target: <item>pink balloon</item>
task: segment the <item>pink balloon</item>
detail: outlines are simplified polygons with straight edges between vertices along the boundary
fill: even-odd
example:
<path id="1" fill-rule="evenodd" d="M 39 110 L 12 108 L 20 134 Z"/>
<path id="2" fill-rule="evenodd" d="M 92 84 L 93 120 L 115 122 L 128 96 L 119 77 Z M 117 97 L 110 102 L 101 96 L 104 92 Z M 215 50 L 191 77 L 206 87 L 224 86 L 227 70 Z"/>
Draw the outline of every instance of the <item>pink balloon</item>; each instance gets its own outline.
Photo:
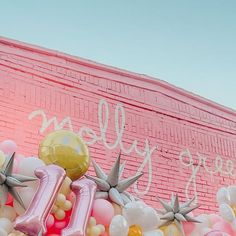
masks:
<path id="1" fill-rule="evenodd" d="M 214 231 L 209 232 L 203 236 L 227 236 L 226 234 L 218 230 L 212 230 Z M 231 235 L 227 235 L 229 236 Z"/>
<path id="2" fill-rule="evenodd" d="M 50 214 L 47 219 L 46 226 L 47 224 L 47 228 L 49 228 L 53 226 L 55 221 L 55 220 L 52 214 Z"/>
<path id="3" fill-rule="evenodd" d="M 210 216 L 210 220 L 212 225 L 216 224 L 218 222 L 224 221 L 220 216 L 215 214 L 211 214 Z"/>
<path id="4" fill-rule="evenodd" d="M 92 215 L 96 220 L 96 221 L 98 224 L 102 224 L 106 226 L 109 226 L 113 217 L 114 217 L 114 209 L 111 203 L 108 201 L 104 199 L 96 199 L 94 202 L 93 206 Z"/>
<path id="5" fill-rule="evenodd" d="M 186 235 L 186 236 L 190 236 L 190 235 L 194 229 L 196 225 L 195 223 L 191 222 L 184 222 L 182 223 L 184 231 Z"/>
<path id="6" fill-rule="evenodd" d="M 221 222 L 216 222 L 218 223 L 214 224 L 212 228 L 215 230 L 216 230 L 227 233 L 230 235 L 234 235 L 232 234 L 234 233 L 232 228 L 230 224 L 224 221 L 219 221 Z"/>
<path id="7" fill-rule="evenodd" d="M 109 234 L 106 230 L 101 236 L 109 236 Z"/>
<path id="8" fill-rule="evenodd" d="M 6 154 L 11 154 L 17 151 L 17 147 L 18 148 L 16 143 L 12 140 L 4 140 L 4 141 L 0 143 L 0 150 L 1 150 Z"/>
<path id="9" fill-rule="evenodd" d="M 55 222 L 54 227 L 57 229 L 61 229 L 65 228 L 65 227 L 67 223 L 66 221 L 58 221 L 60 222 Z"/>
<path id="10" fill-rule="evenodd" d="M 36 177 L 38 177 L 40 181 L 39 186 L 28 208 L 24 214 L 17 217 L 15 224 L 15 229 L 20 231 L 28 235 L 33 236 L 38 236 L 41 232 L 41 234 L 45 234 L 46 230 L 46 219 L 50 212 L 54 202 L 57 196 L 57 194 L 66 176 L 64 169 L 58 166 L 54 165 L 50 165 L 46 166 L 43 166 L 36 169 L 35 172 Z"/>
<path id="11" fill-rule="evenodd" d="M 89 218 L 91 214 L 92 206 L 94 199 L 97 187 L 96 183 L 91 180 L 83 178 L 78 180 L 74 181 L 71 186 L 72 191 L 74 192 L 76 197 L 74 205 L 72 211 L 70 221 L 67 227 L 63 230 L 62 231 L 62 236 L 86 236 L 86 229 Z"/>

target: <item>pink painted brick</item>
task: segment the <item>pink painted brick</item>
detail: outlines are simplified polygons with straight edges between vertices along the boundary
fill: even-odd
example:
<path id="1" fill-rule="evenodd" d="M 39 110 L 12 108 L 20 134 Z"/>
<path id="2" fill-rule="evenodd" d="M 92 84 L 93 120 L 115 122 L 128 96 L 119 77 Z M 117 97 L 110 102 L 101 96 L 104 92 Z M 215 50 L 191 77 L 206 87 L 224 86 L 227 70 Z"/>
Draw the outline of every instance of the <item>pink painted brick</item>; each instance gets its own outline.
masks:
<path id="1" fill-rule="evenodd" d="M 159 206 L 155 196 L 168 199 L 172 192 L 178 193 L 182 201 L 196 194 L 201 207 L 199 212 L 209 211 L 214 212 L 217 207 L 215 196 L 217 189 L 222 186 L 234 184 L 235 178 L 230 174 L 222 176 L 219 172 L 211 176 L 204 168 L 202 164 L 196 176 L 192 176 L 193 170 L 199 163 L 198 153 L 205 156 L 205 163 L 209 170 L 215 166 L 215 156 L 219 155 L 224 163 L 222 171 L 226 172 L 225 165 L 226 161 L 233 160 L 235 156 L 236 112 L 193 94 L 178 88 L 163 81 L 146 76 L 129 72 L 53 51 L 0 37 L 0 139 L 14 139 L 19 144 L 19 152 L 26 155 L 37 155 L 38 145 L 45 135 L 54 130 L 53 123 L 41 132 L 43 116 L 36 116 L 30 120 L 29 116 L 33 111 L 42 110 L 48 120 L 56 116 L 59 124 L 64 118 L 69 117 L 64 126 L 65 129 L 72 128 L 77 133 L 83 125 L 92 129 L 96 135 L 100 136 L 100 131 L 98 115 L 98 104 L 101 99 L 105 99 L 109 105 L 109 122 L 106 134 L 107 142 L 111 145 L 117 138 L 115 130 L 115 108 L 120 115 L 121 109 L 125 109 L 125 127 L 122 140 L 123 146 L 128 149 L 135 139 L 139 152 L 143 152 L 146 139 L 152 149 L 157 144 L 157 149 L 151 154 L 152 173 L 147 163 L 143 169 L 144 174 L 137 186 L 139 191 L 148 190 L 145 195 L 139 195 L 143 200 L 155 207 Z M 101 140 L 90 146 L 90 153 L 107 171 L 121 149 L 119 145 L 112 150 L 107 149 Z M 123 160 L 127 161 L 126 169 L 124 173 L 125 177 L 135 174 L 144 160 L 137 152 L 133 151 L 128 154 L 123 153 Z M 188 149 L 193 157 L 191 161 L 186 155 L 183 159 L 185 166 L 181 164 L 179 156 L 182 151 Z M 150 179 L 152 180 L 148 189 L 146 189 Z M 138 193 L 131 187 L 130 192 Z M 123 108 L 116 106 L 121 103 Z M 188 166 L 192 160 L 193 165 Z M 94 172 L 91 166 L 90 171 Z"/>

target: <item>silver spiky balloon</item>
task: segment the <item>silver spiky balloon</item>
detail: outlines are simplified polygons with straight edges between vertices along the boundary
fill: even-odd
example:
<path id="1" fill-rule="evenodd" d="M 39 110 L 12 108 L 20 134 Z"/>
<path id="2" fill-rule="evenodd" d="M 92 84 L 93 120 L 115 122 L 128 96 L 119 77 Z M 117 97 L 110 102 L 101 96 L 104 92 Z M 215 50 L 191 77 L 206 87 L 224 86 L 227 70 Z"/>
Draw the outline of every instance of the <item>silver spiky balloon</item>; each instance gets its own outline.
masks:
<path id="1" fill-rule="evenodd" d="M 25 209 L 24 203 L 15 188 L 16 187 L 27 187 L 27 185 L 24 185 L 23 182 L 32 181 L 37 179 L 35 178 L 17 174 L 12 174 L 13 168 L 15 152 L 9 158 L 7 158 L 1 170 L 0 171 L 0 205 L 2 206 L 6 203 L 7 199 L 8 192 L 12 195 L 15 200 Z"/>
<path id="2" fill-rule="evenodd" d="M 192 217 L 188 216 L 188 213 L 192 212 L 192 211 L 200 206 L 196 205 L 191 205 L 195 198 L 193 198 L 190 200 L 182 204 L 179 203 L 178 195 L 173 196 L 175 195 L 172 194 L 171 201 L 172 202 L 168 203 L 163 200 L 159 198 L 158 199 L 158 200 L 164 208 L 164 210 L 158 210 L 156 211 L 162 215 L 159 219 L 164 220 L 160 227 L 162 226 L 166 226 L 174 222 L 182 234 L 183 235 L 185 235 L 183 228 L 182 222 L 189 222 L 202 223 Z"/>
<path id="3" fill-rule="evenodd" d="M 108 199 L 108 198 L 113 202 L 118 204 L 119 205 L 123 206 L 127 203 L 133 200 L 134 198 L 132 195 L 124 191 L 128 188 L 138 180 L 142 175 L 142 173 L 140 173 L 134 176 L 130 177 L 126 179 L 120 180 L 122 173 L 124 169 L 124 162 L 121 166 L 120 161 L 120 155 L 122 154 L 119 154 L 109 174 L 107 176 L 105 173 L 97 163 L 93 160 L 92 161 L 93 165 L 96 175 L 96 177 L 85 175 L 88 178 L 94 181 L 97 185 L 97 191 L 95 197 L 98 198 Z"/>

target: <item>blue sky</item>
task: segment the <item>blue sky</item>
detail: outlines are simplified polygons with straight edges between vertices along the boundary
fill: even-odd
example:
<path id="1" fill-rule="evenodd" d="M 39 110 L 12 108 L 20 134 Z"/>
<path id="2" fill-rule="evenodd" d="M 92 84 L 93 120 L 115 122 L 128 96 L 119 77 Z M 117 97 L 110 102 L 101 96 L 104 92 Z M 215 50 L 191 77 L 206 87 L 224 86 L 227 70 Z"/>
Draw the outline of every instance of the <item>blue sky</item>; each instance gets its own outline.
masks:
<path id="1" fill-rule="evenodd" d="M 3 0 L 0 4 L 0 35 L 57 50 L 106 64 L 136 72 L 153 76 L 195 93 L 236 110 L 236 0 L 231 0 L 116 0 L 42 0 L 38 1 L 28 0 L 21 1 Z"/>

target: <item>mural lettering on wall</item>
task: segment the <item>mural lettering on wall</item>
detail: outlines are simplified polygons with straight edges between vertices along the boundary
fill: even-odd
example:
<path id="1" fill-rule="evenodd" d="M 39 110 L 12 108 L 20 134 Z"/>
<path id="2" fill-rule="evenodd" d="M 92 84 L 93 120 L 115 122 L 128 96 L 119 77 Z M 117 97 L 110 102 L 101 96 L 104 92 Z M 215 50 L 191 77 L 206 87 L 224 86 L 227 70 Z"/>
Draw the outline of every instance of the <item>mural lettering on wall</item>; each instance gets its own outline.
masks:
<path id="1" fill-rule="evenodd" d="M 124 147 L 123 138 L 125 127 L 126 118 L 125 117 L 125 111 L 122 104 L 118 103 L 115 108 L 115 125 L 116 139 L 114 143 L 109 143 L 106 136 L 108 129 L 110 113 L 108 101 L 101 99 L 98 105 L 98 115 L 99 127 L 100 133 L 98 134 L 92 129 L 86 126 L 82 126 L 77 133 L 81 138 L 90 136 L 90 140 L 84 139 L 87 145 L 92 145 L 99 141 L 101 141 L 106 148 L 110 150 L 117 149 L 115 148 L 119 147 L 123 153 L 128 154 L 134 152 L 143 159 L 143 160 L 137 171 L 140 174 L 147 165 L 148 173 L 148 181 L 147 185 L 143 191 L 138 189 L 137 182 L 134 186 L 134 189 L 137 194 L 142 195 L 146 194 L 149 190 L 152 182 L 152 156 L 153 152 L 158 148 L 155 146 L 151 147 L 147 138 L 144 141 L 144 146 L 142 150 L 138 147 L 138 141 L 134 139 L 132 143 L 129 148 Z M 28 118 L 30 120 L 37 116 L 42 116 L 42 125 L 40 129 L 40 133 L 44 133 L 48 127 L 52 124 L 54 125 L 54 129 L 57 130 L 63 129 L 64 126 L 67 125 L 71 131 L 76 132 L 73 127 L 70 117 L 65 117 L 60 123 L 55 116 L 51 119 L 47 119 L 46 113 L 42 110 L 36 110 L 31 113 Z"/>
<path id="2" fill-rule="evenodd" d="M 137 173 L 143 171 L 147 166 L 148 182 L 144 190 L 141 191 L 138 187 L 138 183 L 135 183 L 134 190 L 138 195 L 146 195 L 150 189 L 153 177 L 152 168 L 152 156 L 154 151 L 158 149 L 157 145 L 151 147 L 149 141 L 146 137 L 142 150 L 138 146 L 138 140 L 133 140 L 132 144 L 128 148 L 124 146 L 123 139 L 126 121 L 125 110 L 121 103 L 116 104 L 114 115 L 116 139 L 113 144 L 107 140 L 107 136 L 110 114 L 109 103 L 104 99 L 100 99 L 98 106 L 98 117 L 99 133 L 97 133 L 92 128 L 85 126 L 81 126 L 77 132 L 75 131 L 70 117 L 65 117 L 60 123 L 57 118 L 54 116 L 48 120 L 46 113 L 42 110 L 33 111 L 28 117 L 29 121 L 38 116 L 42 117 L 42 124 L 39 130 L 42 135 L 52 124 L 54 126 L 54 130 L 58 130 L 62 129 L 66 126 L 72 131 L 77 133 L 80 137 L 84 139 L 87 145 L 93 145 L 100 140 L 106 149 L 113 150 L 119 147 L 124 154 L 129 154 L 134 151 L 139 157 L 143 158 L 142 162 L 137 171 Z M 227 160 L 225 164 L 226 171 L 223 170 L 224 161 L 220 156 L 216 156 L 212 167 L 210 169 L 207 165 L 207 157 L 197 153 L 197 163 L 194 164 L 194 160 L 188 148 L 180 152 L 179 159 L 180 166 L 186 168 L 190 171 L 190 175 L 185 187 L 185 195 L 188 200 L 192 197 L 192 192 L 190 195 L 190 188 L 192 188 L 196 201 L 198 196 L 197 189 L 197 176 L 201 167 L 207 173 L 211 175 L 212 177 L 217 174 L 222 174 L 235 177 L 234 170 L 234 164 L 231 160 Z"/>
<path id="3" fill-rule="evenodd" d="M 197 191 L 197 184 L 196 179 L 199 172 L 200 168 L 203 168 L 204 171 L 212 177 L 217 174 L 227 175 L 228 176 L 235 177 L 234 170 L 234 165 L 233 161 L 229 159 L 229 160 L 226 161 L 225 166 L 226 170 L 224 170 L 224 161 L 221 157 L 217 155 L 214 160 L 215 161 L 212 161 L 213 165 L 211 168 L 207 166 L 207 157 L 199 153 L 196 153 L 197 159 L 197 164 L 196 162 L 194 163 L 193 157 L 189 149 L 182 150 L 179 156 L 180 165 L 181 165 L 190 169 L 191 170 L 191 174 L 189 178 L 185 187 L 185 195 L 187 199 L 191 198 L 190 194 L 190 190 L 191 184 L 194 192 L 195 200 L 197 201 L 198 196 Z"/>

